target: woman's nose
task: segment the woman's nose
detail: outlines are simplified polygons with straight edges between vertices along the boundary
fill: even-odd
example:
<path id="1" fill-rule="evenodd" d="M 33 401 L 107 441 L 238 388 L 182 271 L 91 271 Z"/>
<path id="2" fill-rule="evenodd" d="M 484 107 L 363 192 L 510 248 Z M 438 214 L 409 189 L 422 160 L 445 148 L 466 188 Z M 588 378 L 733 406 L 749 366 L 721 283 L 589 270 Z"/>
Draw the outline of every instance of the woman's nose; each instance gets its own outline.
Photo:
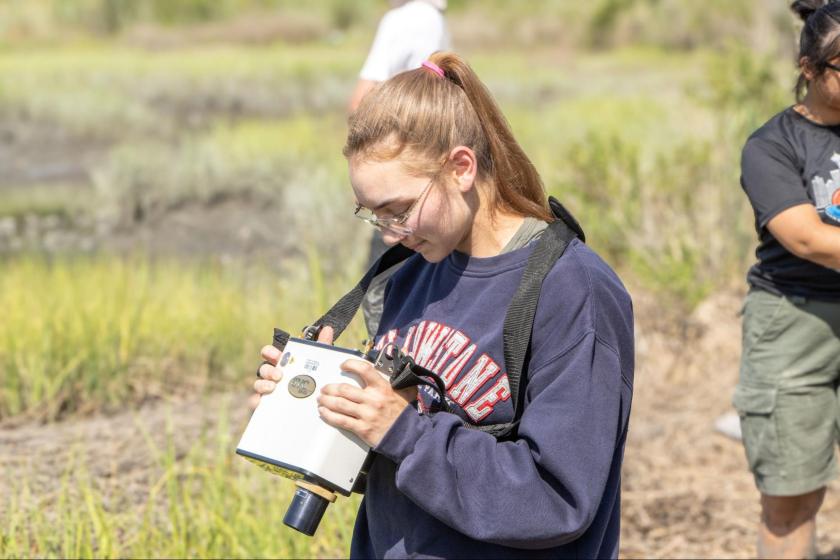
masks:
<path id="1" fill-rule="evenodd" d="M 399 234 L 390 230 L 384 229 L 380 231 L 384 243 L 389 246 L 392 246 L 397 244 L 404 240 L 407 236 Z"/>

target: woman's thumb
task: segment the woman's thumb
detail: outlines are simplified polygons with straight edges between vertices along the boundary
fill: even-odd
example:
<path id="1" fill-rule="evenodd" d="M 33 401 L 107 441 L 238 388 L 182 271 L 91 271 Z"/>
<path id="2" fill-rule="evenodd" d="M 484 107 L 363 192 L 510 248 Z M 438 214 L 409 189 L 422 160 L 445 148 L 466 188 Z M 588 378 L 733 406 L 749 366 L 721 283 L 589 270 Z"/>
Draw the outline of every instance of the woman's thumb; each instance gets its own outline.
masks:
<path id="1" fill-rule="evenodd" d="M 327 344 L 332 344 L 334 339 L 334 329 L 329 326 L 324 326 L 321 330 L 316 341 Z"/>

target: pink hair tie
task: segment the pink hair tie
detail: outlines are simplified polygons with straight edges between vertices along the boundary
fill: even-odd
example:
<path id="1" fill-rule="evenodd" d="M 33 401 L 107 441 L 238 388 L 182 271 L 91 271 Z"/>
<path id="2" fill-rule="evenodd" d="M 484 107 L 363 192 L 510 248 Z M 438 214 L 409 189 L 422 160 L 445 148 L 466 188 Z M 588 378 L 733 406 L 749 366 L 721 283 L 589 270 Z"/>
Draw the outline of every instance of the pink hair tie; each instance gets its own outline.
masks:
<path id="1" fill-rule="evenodd" d="M 446 78 L 443 70 L 433 62 L 426 60 L 421 63 L 421 66 L 426 68 L 430 70 L 442 78 Z"/>

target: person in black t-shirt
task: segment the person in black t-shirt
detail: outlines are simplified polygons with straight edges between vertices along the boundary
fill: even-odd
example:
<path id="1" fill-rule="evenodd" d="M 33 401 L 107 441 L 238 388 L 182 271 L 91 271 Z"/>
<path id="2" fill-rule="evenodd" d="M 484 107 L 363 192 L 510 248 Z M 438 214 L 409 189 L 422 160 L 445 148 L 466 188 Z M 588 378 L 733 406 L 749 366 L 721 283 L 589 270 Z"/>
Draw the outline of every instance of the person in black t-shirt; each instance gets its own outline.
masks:
<path id="1" fill-rule="evenodd" d="M 748 462 L 762 497 L 758 545 L 759 558 L 812 558 L 815 552 L 815 520 L 829 481 L 836 476 L 835 446 L 840 439 L 840 220 L 840 3 L 821 0 L 796 0 L 790 6 L 805 22 L 801 35 L 797 103 L 776 115 L 750 136 L 743 150 L 741 183 L 754 209 L 758 235 L 757 262 L 746 275 L 750 288 L 743 311 L 743 347 L 739 380 L 733 402 L 740 416 L 741 430 Z"/>

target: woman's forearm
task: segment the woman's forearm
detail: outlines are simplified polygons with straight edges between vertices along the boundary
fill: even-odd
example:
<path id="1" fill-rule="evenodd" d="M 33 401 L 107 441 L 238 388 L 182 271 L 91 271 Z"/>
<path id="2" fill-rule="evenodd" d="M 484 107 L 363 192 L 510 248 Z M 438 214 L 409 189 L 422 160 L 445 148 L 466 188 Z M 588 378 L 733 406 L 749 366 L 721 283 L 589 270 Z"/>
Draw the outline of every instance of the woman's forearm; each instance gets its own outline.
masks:
<path id="1" fill-rule="evenodd" d="M 840 269 L 840 227 L 833 226 L 825 224 L 820 224 L 814 230 L 812 234 L 808 236 L 799 244 L 798 251 L 793 251 L 800 257 L 832 269 Z"/>
<path id="2" fill-rule="evenodd" d="M 768 222 L 767 227 L 771 234 L 789 251 L 799 257 L 832 269 L 840 269 L 840 227 L 823 223 L 814 206 L 807 204 L 801 204 L 782 211 Z"/>

